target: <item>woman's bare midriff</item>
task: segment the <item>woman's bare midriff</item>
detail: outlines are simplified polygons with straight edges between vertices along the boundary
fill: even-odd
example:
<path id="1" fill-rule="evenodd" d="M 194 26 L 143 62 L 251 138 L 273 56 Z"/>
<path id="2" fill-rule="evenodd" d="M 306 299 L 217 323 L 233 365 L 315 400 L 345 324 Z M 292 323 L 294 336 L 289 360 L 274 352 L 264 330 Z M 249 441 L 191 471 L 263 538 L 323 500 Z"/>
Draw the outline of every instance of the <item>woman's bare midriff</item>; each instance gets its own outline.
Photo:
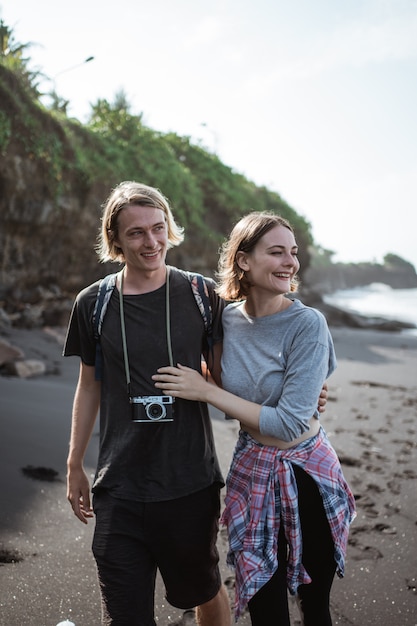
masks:
<path id="1" fill-rule="evenodd" d="M 257 430 L 248 428 L 248 427 L 241 424 L 241 428 L 252 436 L 255 440 L 264 445 L 273 446 L 279 449 L 284 450 L 291 448 L 300 443 L 316 435 L 320 429 L 320 421 L 313 416 L 310 420 L 310 428 L 301 436 L 293 441 L 287 442 L 271 436 L 267 436 L 260 434 Z"/>

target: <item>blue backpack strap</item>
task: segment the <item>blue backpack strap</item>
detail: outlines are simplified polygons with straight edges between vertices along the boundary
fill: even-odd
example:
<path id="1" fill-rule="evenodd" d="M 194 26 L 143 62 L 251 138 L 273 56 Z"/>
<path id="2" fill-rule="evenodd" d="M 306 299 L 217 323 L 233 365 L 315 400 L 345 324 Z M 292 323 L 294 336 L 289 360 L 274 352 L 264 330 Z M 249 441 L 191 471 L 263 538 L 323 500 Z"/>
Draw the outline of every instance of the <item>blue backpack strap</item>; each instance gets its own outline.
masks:
<path id="1" fill-rule="evenodd" d="M 93 333 L 96 344 L 95 367 L 95 380 L 101 380 L 102 372 L 102 358 L 100 338 L 103 320 L 113 291 L 116 284 L 117 273 L 106 275 L 100 282 L 99 285 L 92 319 L 93 325 Z"/>

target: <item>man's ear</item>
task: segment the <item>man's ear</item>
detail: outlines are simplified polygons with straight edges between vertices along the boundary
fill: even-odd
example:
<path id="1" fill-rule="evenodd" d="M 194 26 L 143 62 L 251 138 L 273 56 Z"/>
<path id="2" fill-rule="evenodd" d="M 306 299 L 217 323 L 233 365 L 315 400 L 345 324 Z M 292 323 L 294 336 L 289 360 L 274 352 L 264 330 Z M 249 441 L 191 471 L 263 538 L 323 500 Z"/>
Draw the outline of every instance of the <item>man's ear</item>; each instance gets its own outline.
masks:
<path id="1" fill-rule="evenodd" d="M 108 240 L 110 244 L 118 246 L 117 237 L 117 231 L 116 231 L 113 229 L 109 229 L 108 228 L 107 233 Z"/>
<path id="2" fill-rule="evenodd" d="M 112 234 L 112 243 L 122 254 L 123 252 L 123 251 L 120 245 L 119 238 L 118 240 L 118 235 L 117 231 L 113 231 Z"/>

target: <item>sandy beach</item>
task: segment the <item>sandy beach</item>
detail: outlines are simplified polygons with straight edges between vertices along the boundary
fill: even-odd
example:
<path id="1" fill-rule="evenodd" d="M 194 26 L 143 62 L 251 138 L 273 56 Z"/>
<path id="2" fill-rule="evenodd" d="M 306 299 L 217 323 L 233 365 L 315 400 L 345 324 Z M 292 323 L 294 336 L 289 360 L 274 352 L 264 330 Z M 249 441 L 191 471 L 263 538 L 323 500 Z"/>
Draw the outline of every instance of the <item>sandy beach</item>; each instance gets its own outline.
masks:
<path id="1" fill-rule="evenodd" d="M 417 336 L 401 333 L 332 328 L 339 365 L 329 382 L 329 400 L 322 422 L 341 460 L 344 472 L 357 500 L 358 516 L 351 528 L 345 578 L 334 582 L 331 605 L 334 626 L 417 626 Z M 90 548 L 93 525 L 83 526 L 72 514 L 65 495 L 65 465 L 70 427 L 70 414 L 78 367 L 77 358 L 64 359 L 60 356 L 62 336 L 58 329 L 30 330 L 9 329 L 2 337 L 24 350 L 25 357 L 46 360 L 48 373 L 40 377 L 24 379 L 0 376 L 0 626 L 54 626 L 67 618 L 77 626 L 100 626 L 99 595 L 93 558 Z M 213 424 L 218 452 L 223 471 L 227 472 L 237 434 L 237 423 L 224 421 L 219 413 L 212 410 Z M 170 607 L 165 600 L 162 583 L 158 581 L 156 608 L 157 623 L 162 626 L 195 624 L 193 616 Z M 219 535 L 222 574 L 233 598 L 233 574 L 224 564 L 227 539 L 223 531 Z M 95 431 L 86 459 L 86 466 L 93 476 L 98 439 Z M 292 599 L 293 626 L 301 624 Z M 248 615 L 244 615 L 237 624 L 251 624 Z"/>

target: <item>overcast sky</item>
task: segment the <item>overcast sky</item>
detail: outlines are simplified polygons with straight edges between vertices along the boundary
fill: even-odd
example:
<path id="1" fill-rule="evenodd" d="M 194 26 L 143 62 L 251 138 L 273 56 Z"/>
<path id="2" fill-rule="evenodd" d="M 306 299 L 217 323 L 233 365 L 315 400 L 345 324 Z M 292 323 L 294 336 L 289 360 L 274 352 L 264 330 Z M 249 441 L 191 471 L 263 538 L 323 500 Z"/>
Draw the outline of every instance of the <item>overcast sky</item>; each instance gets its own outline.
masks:
<path id="1" fill-rule="evenodd" d="M 0 15 L 21 43 L 34 42 L 29 49 L 31 64 L 55 80 L 56 91 L 71 102 L 67 113 L 85 123 L 91 104 L 101 97 L 113 101 L 115 94 L 123 88 L 134 114 L 142 113 L 144 123 L 157 131 L 172 131 L 201 141 L 206 148 L 217 153 L 223 162 L 256 183 L 276 191 L 312 224 L 314 238 L 319 245 L 336 252 L 335 261 L 380 261 L 390 251 L 417 265 L 417 0 L 138 0 L 118 0 L 116 4 L 95 0 L 73 0 L 65 5 L 55 0 L 0 0 Z M 45 90 L 52 89 L 53 80 L 43 84 Z M 87 64 L 82 62 L 90 56 L 95 58 Z"/>

